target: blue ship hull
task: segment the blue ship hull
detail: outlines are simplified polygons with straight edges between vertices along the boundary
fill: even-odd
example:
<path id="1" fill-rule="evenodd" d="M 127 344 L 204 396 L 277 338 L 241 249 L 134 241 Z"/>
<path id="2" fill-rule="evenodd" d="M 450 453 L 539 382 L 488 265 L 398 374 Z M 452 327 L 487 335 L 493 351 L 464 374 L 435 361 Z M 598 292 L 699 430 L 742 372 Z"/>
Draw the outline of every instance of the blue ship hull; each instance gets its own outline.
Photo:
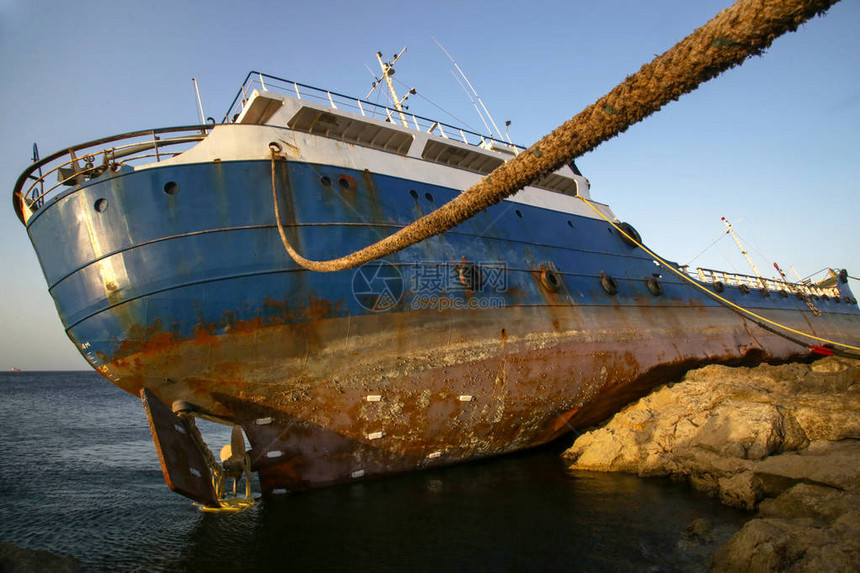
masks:
<path id="1" fill-rule="evenodd" d="M 135 394 L 148 387 L 165 403 L 190 402 L 204 413 L 242 426 L 252 444 L 252 461 L 267 494 L 489 456 L 543 443 L 575 427 L 595 423 L 646 389 L 700 363 L 784 360 L 808 356 L 808 346 L 778 335 L 732 311 L 659 265 L 605 221 L 506 200 L 446 233 L 357 270 L 315 274 L 297 266 L 283 249 L 275 219 L 271 164 L 266 161 L 227 161 L 168 166 L 102 176 L 67 190 L 35 212 L 26 224 L 67 333 L 94 367 L 114 383 Z M 276 162 L 276 191 L 287 236 L 311 260 L 338 257 L 380 239 L 453 198 L 458 190 L 365 171 L 294 161 Z M 798 297 L 726 287 L 725 299 L 804 332 L 858 344 L 860 314 L 846 283 L 839 283 L 839 299 L 818 300 L 819 317 Z M 617 293 L 607 292 L 605 277 L 612 278 Z M 469 273 L 477 274 L 480 284 L 470 283 Z"/>

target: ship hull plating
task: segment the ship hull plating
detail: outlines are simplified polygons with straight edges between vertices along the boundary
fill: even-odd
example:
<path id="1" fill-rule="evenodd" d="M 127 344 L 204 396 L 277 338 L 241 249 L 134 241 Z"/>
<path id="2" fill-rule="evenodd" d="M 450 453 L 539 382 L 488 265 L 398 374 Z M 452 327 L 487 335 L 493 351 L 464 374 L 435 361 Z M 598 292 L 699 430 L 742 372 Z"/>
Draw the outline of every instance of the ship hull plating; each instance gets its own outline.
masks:
<path id="1" fill-rule="evenodd" d="M 283 250 L 274 213 L 272 179 L 286 233 L 305 257 L 324 259 L 343 255 L 387 235 L 455 196 L 456 189 L 356 169 L 290 161 L 231 161 L 159 167 L 97 179 L 67 191 L 33 215 L 27 226 L 68 334 L 102 376 L 135 395 L 146 387 L 167 405 L 178 400 L 245 428 L 264 493 L 271 494 L 496 455 L 542 444 L 573 428 L 594 424 L 646 390 L 700 364 L 790 360 L 808 355 L 808 348 L 742 316 L 684 282 L 627 242 L 607 222 L 583 215 L 575 197 L 565 197 L 569 210 L 505 200 L 456 228 L 377 263 L 338 273 L 312 273 L 298 267 Z M 727 287 L 723 297 L 793 329 L 857 345 L 860 313 L 843 283 L 837 300 L 815 301 L 823 314 L 817 315 L 798 297 Z"/>

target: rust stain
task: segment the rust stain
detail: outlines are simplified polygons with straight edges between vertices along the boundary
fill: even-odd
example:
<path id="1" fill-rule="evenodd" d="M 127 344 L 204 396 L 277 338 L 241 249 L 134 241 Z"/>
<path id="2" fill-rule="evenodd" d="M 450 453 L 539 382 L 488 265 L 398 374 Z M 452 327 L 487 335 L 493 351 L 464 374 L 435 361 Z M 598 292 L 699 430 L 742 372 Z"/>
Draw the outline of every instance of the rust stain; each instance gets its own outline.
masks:
<path id="1" fill-rule="evenodd" d="M 280 175 L 281 185 L 278 191 L 280 194 L 279 206 L 281 215 L 285 215 L 284 233 L 289 233 L 289 240 L 293 247 L 299 252 L 304 252 L 300 234 L 298 227 L 298 215 L 296 211 L 297 198 L 292 187 L 289 172 L 289 164 L 283 160 L 276 163 L 277 169 Z M 288 256 L 285 252 L 284 257 Z"/>
<path id="2" fill-rule="evenodd" d="M 253 333 L 266 326 L 266 324 L 263 317 L 258 316 L 250 319 L 242 320 L 235 320 L 233 317 L 233 313 L 230 313 L 230 317 L 228 319 L 225 315 L 225 332 L 238 333 Z"/>
<path id="3" fill-rule="evenodd" d="M 308 306 L 304 310 L 305 317 L 313 321 L 331 317 L 336 315 L 340 308 L 340 303 L 333 304 L 326 299 L 313 297 L 310 297 Z"/>
<path id="4" fill-rule="evenodd" d="M 264 315 L 246 319 L 237 319 L 236 311 L 225 311 L 218 323 L 206 322 L 200 317 L 190 336 L 179 334 L 179 324 L 173 324 L 169 330 L 164 329 L 163 322 L 159 317 L 148 326 L 132 325 L 124 339 L 117 342 L 116 350 L 109 356 L 103 352 L 96 353 L 101 363 L 113 363 L 134 355 L 160 355 L 184 343 L 215 347 L 220 344 L 219 330 L 230 334 L 246 334 L 255 332 L 268 327 L 289 324 L 298 316 L 287 301 L 280 301 L 267 297 L 264 301 Z M 298 315 L 312 323 L 325 319 L 338 316 L 342 307 L 342 301 L 332 302 L 323 298 L 309 297 L 308 305 Z M 313 324 L 295 323 L 298 328 L 312 328 Z"/>
<path id="5" fill-rule="evenodd" d="M 474 321 L 475 313 L 401 313 L 326 320 L 338 314 L 339 303 L 313 298 L 302 311 L 287 302 L 268 299 L 266 316 L 240 322 L 231 314 L 231 329 L 224 334 L 201 321 L 192 339 L 182 339 L 154 324 L 138 334 L 152 336 L 151 352 L 142 352 L 148 342 L 133 341 L 140 353 L 113 361 L 110 368 L 126 367 L 121 384 L 128 388 L 137 372 L 164 373 L 148 379 L 166 404 L 175 399 L 189 400 L 243 425 L 251 440 L 264 491 L 283 487 L 298 488 L 352 480 L 355 472 L 371 476 L 499 454 L 544 443 L 574 427 L 595 424 L 652 387 L 698 364 L 744 359 L 761 360 L 776 352 L 790 354 L 791 348 L 777 347 L 766 353 L 758 346 L 775 343 L 766 332 L 755 341 L 733 314 L 721 317 L 712 311 L 697 319 L 724 326 L 710 335 L 690 328 L 689 314 L 657 324 L 645 313 L 636 321 L 616 309 L 572 307 L 501 309 L 493 321 Z M 284 325 L 283 320 L 297 314 L 309 321 Z M 256 426 L 254 418 L 272 417 L 270 425 Z M 221 341 L 217 353 L 206 345 L 214 337 Z M 591 325 L 590 329 L 568 330 L 563 327 Z"/>
<path id="6" fill-rule="evenodd" d="M 352 176 L 345 174 L 339 174 L 338 181 L 341 187 L 345 191 L 350 191 L 354 193 L 357 189 L 358 185 L 356 180 Z"/>
<path id="7" fill-rule="evenodd" d="M 183 339 L 176 332 L 164 330 L 160 317 L 154 321 L 151 325 L 144 327 L 137 325 L 132 326 L 127 337 L 121 341 L 113 356 L 117 357 L 128 356 L 135 354 L 157 354 L 170 348 Z"/>
<path id="8" fill-rule="evenodd" d="M 366 168 L 362 173 L 362 181 L 365 191 L 366 201 L 366 205 L 373 214 L 374 220 L 380 222 L 390 222 L 394 219 L 390 217 L 386 217 L 385 211 L 380 201 L 375 184 L 373 180 L 372 173 Z M 353 184 L 355 183 L 353 179 Z"/>

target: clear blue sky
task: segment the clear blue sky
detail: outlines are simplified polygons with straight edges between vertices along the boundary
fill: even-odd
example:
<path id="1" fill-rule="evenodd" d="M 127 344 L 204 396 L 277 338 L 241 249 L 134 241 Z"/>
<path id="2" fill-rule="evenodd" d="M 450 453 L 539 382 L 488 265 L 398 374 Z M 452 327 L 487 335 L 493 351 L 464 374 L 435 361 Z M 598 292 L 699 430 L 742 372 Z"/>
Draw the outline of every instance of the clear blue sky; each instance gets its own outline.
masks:
<path id="1" fill-rule="evenodd" d="M 65 336 L 26 233 L 13 214 L 9 197 L 17 176 L 28 164 L 34 140 L 44 156 L 62 147 L 125 131 L 193 123 L 198 119 L 191 77 L 198 77 L 206 114 L 221 119 L 246 73 L 253 69 L 360 97 L 367 93 L 377 50 L 389 55 L 409 46 L 395 77 L 474 127 L 482 125 L 432 37 L 436 38 L 454 55 L 498 121 L 512 120 L 512 139 L 525 145 L 536 141 L 732 3 L 728 0 L 581 1 L 480 1 L 388 2 L 130 1 L 0 0 L 0 99 L 5 113 L 0 126 L 0 181 L 5 182 L 7 198 L 0 206 L 0 369 L 86 369 L 86 364 Z M 577 161 L 591 182 L 594 199 L 609 203 L 620 218 L 635 225 L 647 244 L 669 259 L 686 264 L 722 231 L 720 216 L 739 222 L 737 229 L 765 275 L 776 261 L 805 275 L 826 266 L 843 267 L 860 277 L 858 217 L 860 164 L 860 2 L 843 0 L 822 17 L 777 40 L 769 51 L 705 85 Z M 750 272 L 729 238 L 694 261 L 694 265 Z M 440 115 L 419 98 L 412 98 L 412 110 L 427 116 Z"/>

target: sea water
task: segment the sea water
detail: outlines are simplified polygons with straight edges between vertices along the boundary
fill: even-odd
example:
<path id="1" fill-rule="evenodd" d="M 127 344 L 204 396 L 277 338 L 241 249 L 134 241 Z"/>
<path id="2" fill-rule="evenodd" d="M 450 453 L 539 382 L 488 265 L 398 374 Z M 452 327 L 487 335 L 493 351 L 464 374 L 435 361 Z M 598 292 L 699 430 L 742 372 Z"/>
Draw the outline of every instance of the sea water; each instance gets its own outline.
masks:
<path id="1" fill-rule="evenodd" d="M 569 472 L 559 456 L 569 437 L 550 447 L 507 457 L 306 492 L 256 506 L 239 514 L 208 514 L 166 488 L 140 400 L 112 386 L 94 372 L 0 373 L 0 541 L 77 558 L 84 571 L 469 571 L 706 571 L 710 553 L 742 526 L 751 515 L 723 507 L 718 502 L 691 491 L 687 485 L 663 479 L 641 479 L 631 475 Z M 714 524 L 714 543 L 700 546 L 683 542 L 682 534 L 693 520 L 704 516 Z M 206 428 L 206 437 L 213 452 L 229 441 L 229 427 L 219 431 Z"/>

